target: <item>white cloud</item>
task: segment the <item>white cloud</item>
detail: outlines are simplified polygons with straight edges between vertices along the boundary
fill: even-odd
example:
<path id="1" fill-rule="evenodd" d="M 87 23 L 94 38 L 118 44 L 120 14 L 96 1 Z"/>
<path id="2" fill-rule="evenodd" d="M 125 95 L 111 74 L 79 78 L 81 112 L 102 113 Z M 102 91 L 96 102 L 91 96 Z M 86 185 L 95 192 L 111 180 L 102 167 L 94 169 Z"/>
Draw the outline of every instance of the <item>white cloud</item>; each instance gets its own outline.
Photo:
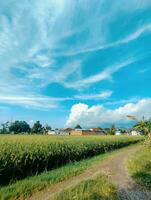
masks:
<path id="1" fill-rule="evenodd" d="M 74 55 L 74 56 L 78 54 L 91 52 L 96 51 L 98 51 L 114 47 L 128 43 L 138 39 L 141 35 L 147 32 L 151 32 L 151 24 L 146 24 L 140 27 L 135 31 L 124 38 L 110 43 L 102 44 L 103 43 L 99 44 L 95 45 L 95 46 L 83 48 L 77 50 L 73 50 L 67 53 L 66 55 Z"/>
<path id="2" fill-rule="evenodd" d="M 7 96 L 9 95 L 4 96 L 0 95 L 0 103 L 8 104 L 13 105 L 18 105 L 23 106 L 27 108 L 41 110 L 47 110 L 51 108 L 56 108 L 57 106 L 57 101 L 56 103 L 55 99 L 41 96 L 42 97 L 36 96 Z"/>
<path id="3" fill-rule="evenodd" d="M 108 79 L 110 79 L 113 74 L 122 68 L 126 67 L 131 64 L 135 62 L 137 60 L 133 59 L 129 59 L 125 61 L 117 64 L 115 64 L 105 68 L 104 70 L 99 73 L 95 75 L 93 75 L 89 77 L 75 82 L 65 83 L 65 86 L 71 88 L 69 87 L 74 88 L 76 88 L 77 89 L 83 87 L 87 87 L 92 84 L 98 82 Z"/>
<path id="4" fill-rule="evenodd" d="M 90 107 L 86 104 L 79 103 L 72 106 L 69 117 L 66 123 L 66 126 L 74 126 L 77 124 L 79 124 L 84 127 L 97 126 L 105 124 L 109 124 L 116 123 L 118 124 L 123 123 L 127 123 L 131 120 L 127 118 L 127 115 L 134 115 L 139 118 L 142 118 L 142 116 L 145 116 L 145 118 L 150 118 L 151 116 L 151 99 L 142 99 L 135 103 L 131 103 L 125 104 L 125 105 L 115 109 L 108 109 L 102 105 L 95 105 Z"/>
<path id="5" fill-rule="evenodd" d="M 47 57 L 49 56 L 43 55 L 37 55 L 36 58 L 33 59 L 34 63 L 40 66 L 41 67 L 49 67 L 53 64 L 54 64 L 55 61 L 49 58 Z"/>
<path id="6" fill-rule="evenodd" d="M 117 105 L 115 106 L 119 105 L 122 105 L 130 103 L 135 103 L 139 101 L 140 100 L 142 99 L 138 97 L 133 97 L 129 99 L 124 99 L 116 101 L 114 100 L 110 100 L 105 102 L 104 105 Z"/>
<path id="7" fill-rule="evenodd" d="M 5 103 L 25 106 L 29 106 L 35 108 L 44 108 L 55 107 L 57 103 L 56 102 L 67 100 L 101 99 L 110 96 L 110 93 L 100 94 L 80 95 L 70 98 L 67 97 L 63 99 L 60 98 L 56 99 L 44 96 L 41 97 L 41 89 L 52 83 L 58 83 L 66 87 L 70 87 L 77 90 L 80 88 L 85 87 L 97 82 L 108 79 L 117 71 L 133 62 L 133 60 L 124 61 L 121 64 L 117 57 L 117 65 L 106 66 L 106 68 L 98 74 L 82 79 L 84 74 L 82 69 L 83 65 L 83 57 L 65 57 L 69 55 L 73 55 L 84 52 L 89 52 L 112 47 L 130 42 L 140 37 L 143 33 L 150 32 L 151 28 L 150 24 L 140 24 L 134 32 L 127 33 L 125 37 L 121 39 L 118 37 L 116 41 L 108 40 L 107 33 L 110 28 L 110 22 L 118 17 L 118 14 L 120 10 L 114 3 L 113 6 L 106 7 L 106 1 L 99 0 L 95 1 L 89 1 L 89 6 L 87 6 L 87 1 L 83 1 L 53 0 L 33 0 L 32 2 L 24 1 L 0 1 L 0 22 L 1 26 L 0 33 L 0 74 L 2 75 L 0 78 L 0 92 L 1 90 L 0 102 Z M 126 4 L 117 1 L 117 4 L 124 9 L 125 7 L 134 11 L 138 0 L 133 4 L 130 2 L 126 2 Z M 77 39 L 74 43 L 69 41 L 73 38 Z M 147 2 L 139 7 L 146 7 Z M 5 10 L 7 10 L 7 14 L 5 14 Z"/>
<path id="8" fill-rule="evenodd" d="M 111 91 L 105 91 L 97 94 L 81 95 L 76 95 L 72 97 L 57 97 L 39 96 L 34 94 L 29 96 L 30 95 L 25 94 L 21 96 L 22 95 L 7 95 L 8 91 L 5 94 L 3 90 L 3 96 L 1 93 L 0 98 L 0 103 L 4 103 L 9 105 L 18 105 L 26 107 L 32 109 L 48 110 L 51 108 L 55 108 L 59 106 L 59 102 L 65 101 L 84 100 L 94 100 L 103 99 L 107 98 L 111 96 L 113 92 Z M 0 107 L 0 110 L 5 108 L 7 107 Z"/>
<path id="9" fill-rule="evenodd" d="M 93 94 L 85 95 L 87 94 L 83 95 L 75 95 L 75 97 L 74 98 L 78 100 L 90 100 L 91 99 L 92 100 L 105 99 L 111 96 L 113 92 L 111 91 L 104 91 L 104 92 Z"/>

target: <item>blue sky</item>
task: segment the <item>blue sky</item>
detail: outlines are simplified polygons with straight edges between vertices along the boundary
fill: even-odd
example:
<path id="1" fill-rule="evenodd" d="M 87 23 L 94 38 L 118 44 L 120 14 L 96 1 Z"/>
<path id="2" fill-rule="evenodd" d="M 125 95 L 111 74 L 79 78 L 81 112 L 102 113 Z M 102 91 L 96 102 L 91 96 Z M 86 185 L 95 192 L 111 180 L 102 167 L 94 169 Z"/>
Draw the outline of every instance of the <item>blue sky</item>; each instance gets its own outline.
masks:
<path id="1" fill-rule="evenodd" d="M 144 116 L 148 119 L 151 115 L 151 92 L 150 88 L 151 84 L 151 0 L 133 0 L 129 1 L 123 0 L 53 0 L 6 0 L 0 2 L 0 114 L 0 121 L 13 120 L 25 120 L 31 124 L 36 120 L 40 120 L 43 124 L 47 123 L 54 127 L 74 126 L 79 122 L 83 127 L 90 126 L 107 126 L 113 123 L 124 126 L 130 123 L 126 116 L 128 114 L 133 114 L 140 118 Z"/>

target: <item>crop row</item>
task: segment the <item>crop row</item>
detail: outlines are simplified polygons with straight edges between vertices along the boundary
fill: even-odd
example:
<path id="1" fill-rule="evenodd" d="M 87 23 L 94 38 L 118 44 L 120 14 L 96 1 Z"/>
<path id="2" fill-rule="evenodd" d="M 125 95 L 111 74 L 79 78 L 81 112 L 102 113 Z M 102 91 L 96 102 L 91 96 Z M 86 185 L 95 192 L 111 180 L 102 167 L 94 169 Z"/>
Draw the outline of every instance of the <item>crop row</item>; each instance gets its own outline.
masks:
<path id="1" fill-rule="evenodd" d="M 90 157 L 112 150 L 126 146 L 130 144 L 135 143 L 143 139 L 139 137 L 117 137 L 113 136 L 113 137 L 108 136 L 104 137 L 97 136 L 97 137 L 66 137 L 36 136 L 0 136 L 0 184 L 6 184 L 13 180 L 21 179 L 29 176 L 37 174 L 46 170 L 47 171 L 70 162 L 76 161 Z"/>

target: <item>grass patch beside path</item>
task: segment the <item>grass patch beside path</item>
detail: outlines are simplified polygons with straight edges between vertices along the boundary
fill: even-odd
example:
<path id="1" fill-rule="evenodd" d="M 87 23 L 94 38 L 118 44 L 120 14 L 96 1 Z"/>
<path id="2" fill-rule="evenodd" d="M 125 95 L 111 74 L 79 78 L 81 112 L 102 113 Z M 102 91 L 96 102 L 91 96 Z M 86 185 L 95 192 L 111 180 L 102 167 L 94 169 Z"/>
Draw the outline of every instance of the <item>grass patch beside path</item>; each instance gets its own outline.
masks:
<path id="1" fill-rule="evenodd" d="M 82 182 L 76 186 L 69 189 L 67 189 L 63 191 L 55 197 L 54 196 L 53 200 L 117 200 L 119 199 L 117 190 L 115 186 L 109 181 L 108 177 L 104 175 L 100 175 L 100 176 L 94 179 L 87 180 Z"/>
<path id="2" fill-rule="evenodd" d="M 61 181 L 66 180 L 71 177 L 75 176 L 83 172 L 83 171 L 100 162 L 125 150 L 131 148 L 135 148 L 133 147 L 139 145 L 137 144 L 133 145 L 128 146 L 130 147 L 125 147 L 121 149 L 116 150 L 87 159 L 77 162 L 71 163 L 57 169 L 47 172 L 45 172 L 39 175 L 27 178 L 23 180 L 18 181 L 15 183 L 8 186 L 2 187 L 0 190 L 0 200 L 20 199 L 24 199 L 30 196 L 37 191 L 41 190 L 45 188 Z"/>
<path id="3" fill-rule="evenodd" d="M 144 186 L 150 190 L 151 190 L 151 147 L 143 147 L 131 157 L 128 162 L 128 168 L 131 175 L 135 180 L 135 181 L 143 186 Z"/>

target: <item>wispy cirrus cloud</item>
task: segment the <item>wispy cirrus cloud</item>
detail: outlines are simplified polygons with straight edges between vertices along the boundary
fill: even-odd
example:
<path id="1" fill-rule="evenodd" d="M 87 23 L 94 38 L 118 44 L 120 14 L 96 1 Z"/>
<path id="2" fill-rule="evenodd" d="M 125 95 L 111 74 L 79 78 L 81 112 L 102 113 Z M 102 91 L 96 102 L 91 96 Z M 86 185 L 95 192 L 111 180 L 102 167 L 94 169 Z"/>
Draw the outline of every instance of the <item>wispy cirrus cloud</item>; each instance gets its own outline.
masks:
<path id="1" fill-rule="evenodd" d="M 53 99 L 47 97 L 31 96 L 25 96 L 27 97 L 23 96 L 0 96 L 0 103 L 11 105 L 17 105 L 25 107 L 30 109 L 45 110 L 50 110 L 52 108 L 56 108 L 57 106 L 57 102 Z"/>
<path id="2" fill-rule="evenodd" d="M 127 44 L 130 44 L 144 36 L 151 33 L 150 14 L 146 15 L 146 19 L 142 17 L 141 12 L 148 11 L 151 4 L 149 0 L 139 1 L 138 0 L 126 1 L 128 2 L 116 0 L 113 4 L 109 5 L 107 0 L 96 0 L 92 1 L 88 0 L 80 1 L 56 0 L 33 0 L 32 2 L 24 1 L 8 1 L 0 1 L 0 74 L 2 75 L 0 78 L 0 102 L 3 103 L 13 104 L 37 109 L 42 108 L 46 109 L 52 108 L 56 108 L 60 102 L 67 101 L 97 99 L 109 98 L 113 93 L 106 87 L 102 88 L 102 91 L 98 90 L 95 94 L 90 94 L 86 89 L 105 80 L 109 80 L 117 72 L 121 69 L 130 65 L 142 57 L 140 49 L 142 45 L 138 45 L 138 48 L 131 48 L 130 52 L 126 48 Z M 65 98 L 61 98 L 58 93 L 58 98 L 50 97 L 48 88 L 46 94 L 43 94 L 43 90 L 53 83 L 61 84 L 64 94 L 68 88 L 73 89 L 75 93 L 71 96 L 66 93 Z M 85 61 L 87 61 L 91 55 L 94 56 L 93 62 L 87 64 L 92 66 L 90 75 L 85 76 L 86 71 L 89 66 L 85 66 Z M 92 54 L 99 51 L 100 55 L 97 65 L 95 62 L 95 55 Z M 126 49 L 118 58 L 114 52 L 121 51 L 121 47 Z M 108 55 L 104 58 L 103 51 L 100 50 L 106 50 Z M 105 59 L 109 60 L 108 64 L 103 64 Z M 122 23 L 118 21 L 121 17 L 123 19 Z M 137 58 L 133 57 L 137 50 Z M 99 68 L 96 74 L 94 68 Z M 115 57 L 114 62 L 110 57 Z"/>
<path id="3" fill-rule="evenodd" d="M 76 50 L 72 50 L 69 52 L 65 53 L 66 56 L 74 56 L 80 54 L 93 52 L 107 49 L 114 47 L 114 48 L 118 46 L 126 44 L 134 41 L 138 39 L 142 35 L 146 33 L 151 32 L 151 23 L 147 24 L 141 26 L 135 30 L 127 36 L 126 37 L 116 41 L 108 43 L 106 41 L 106 44 L 99 44 L 99 42 L 95 45 L 89 46 L 85 48 L 83 48 Z"/>
<path id="4" fill-rule="evenodd" d="M 81 100 L 93 100 L 106 99 L 112 95 L 113 91 L 106 91 L 102 92 L 93 94 L 89 94 L 88 96 L 88 94 L 80 95 L 75 95 L 74 99 Z"/>
<path id="5" fill-rule="evenodd" d="M 125 61 L 114 65 L 112 66 L 107 67 L 99 73 L 95 75 L 93 75 L 84 79 L 79 80 L 79 81 L 74 82 L 67 84 L 69 83 L 65 83 L 66 86 L 69 87 L 77 88 L 84 87 L 88 87 L 88 86 L 97 82 L 98 82 L 111 78 L 112 75 L 116 72 L 122 68 L 126 67 L 131 64 L 135 62 L 135 60 L 133 59 L 129 59 Z"/>
<path id="6" fill-rule="evenodd" d="M 11 95 L 0 95 L 0 103 L 11 105 L 18 105 L 23 106 L 27 108 L 32 109 L 48 110 L 56 108 L 60 106 L 60 102 L 68 101 L 83 100 L 98 100 L 105 99 L 111 96 L 113 92 L 111 91 L 104 91 L 97 94 L 90 94 L 76 95 L 72 97 L 52 97 L 46 96 L 28 95 L 22 96 L 16 95 L 9 96 Z M 6 106 L 2 106 L 0 109 L 5 107 Z"/>

